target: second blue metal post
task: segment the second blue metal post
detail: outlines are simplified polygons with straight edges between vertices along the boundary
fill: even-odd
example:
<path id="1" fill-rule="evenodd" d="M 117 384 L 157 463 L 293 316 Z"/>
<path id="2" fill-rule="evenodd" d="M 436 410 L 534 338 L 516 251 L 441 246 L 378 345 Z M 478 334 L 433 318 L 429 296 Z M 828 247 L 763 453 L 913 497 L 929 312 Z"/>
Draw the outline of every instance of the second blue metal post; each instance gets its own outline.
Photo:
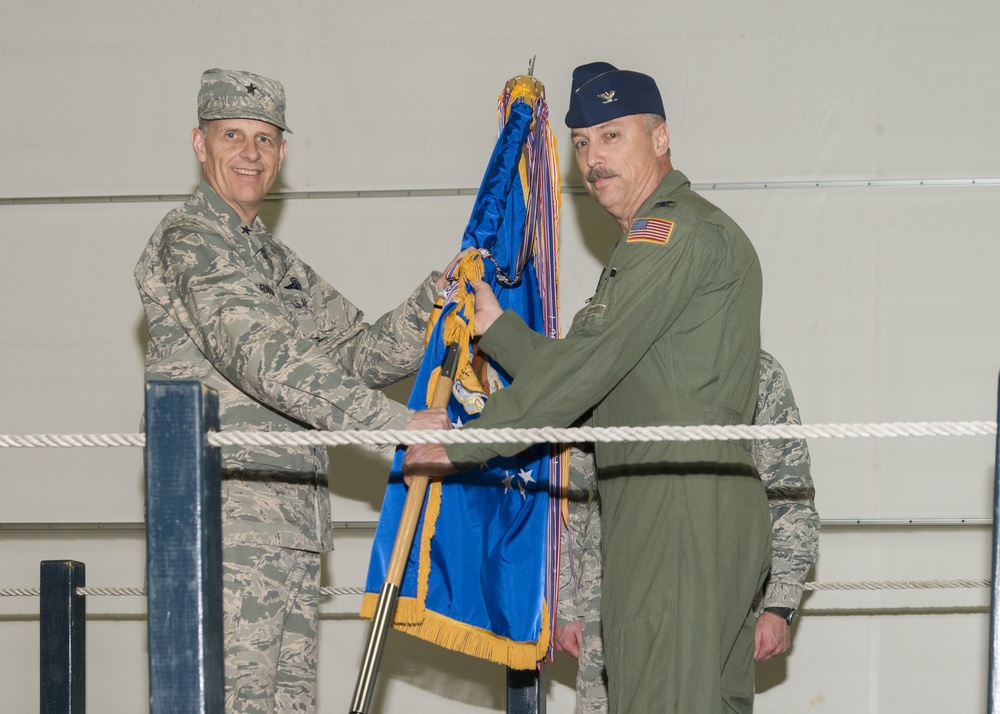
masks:
<path id="1" fill-rule="evenodd" d="M 988 714 L 994 714 L 1000 700 L 1000 673 L 997 660 L 1000 655 L 1000 615 L 998 597 L 998 583 L 1000 583 L 1000 430 L 998 430 L 996 442 L 993 523 L 993 548 L 989 659 L 989 670 Z M 998 386 L 998 423 L 1000 423 L 1000 386 Z"/>
<path id="2" fill-rule="evenodd" d="M 66 560 L 62 561 L 42 561 L 40 567 L 40 713 L 45 714 L 84 714 L 86 698 L 86 616 L 85 597 L 76 591 L 86 585 L 86 569 L 82 562 Z"/>

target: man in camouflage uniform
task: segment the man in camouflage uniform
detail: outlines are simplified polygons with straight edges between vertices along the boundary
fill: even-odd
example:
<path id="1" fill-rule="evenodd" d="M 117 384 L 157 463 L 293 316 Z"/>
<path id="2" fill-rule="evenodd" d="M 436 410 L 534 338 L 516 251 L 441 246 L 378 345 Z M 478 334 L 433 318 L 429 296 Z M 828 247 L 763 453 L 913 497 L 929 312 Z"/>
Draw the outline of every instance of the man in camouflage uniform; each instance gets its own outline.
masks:
<path id="1" fill-rule="evenodd" d="M 790 645 L 790 627 L 796 616 L 806 575 L 816 561 L 820 521 L 815 506 L 809 452 L 804 439 L 753 441 L 753 457 L 766 491 L 773 527 L 771 570 L 759 605 L 755 636 L 754 659 L 759 662 L 786 651 Z M 592 456 L 582 449 L 572 448 L 570 460 L 569 518 L 570 548 L 564 548 L 560 571 L 560 593 L 557 629 L 554 638 L 555 647 L 578 657 L 576 714 L 606 714 L 609 710 L 600 623 L 600 589 L 601 573 L 599 496 L 596 487 L 596 470 Z M 770 353 L 760 350 L 760 387 L 754 420 L 754 424 L 801 424 L 800 415 L 784 368 Z"/>
<path id="2" fill-rule="evenodd" d="M 401 305 L 369 325 L 356 307 L 270 233 L 256 214 L 280 169 L 286 150 L 284 89 L 279 82 L 247 72 L 214 69 L 204 72 L 198 99 L 199 126 L 192 131 L 192 145 L 204 177 L 189 201 L 168 213 L 151 237 L 134 271 L 149 326 L 145 379 L 197 380 L 218 391 L 222 428 L 243 431 L 279 431 L 404 428 L 412 412 L 376 390 L 414 372 L 421 358 L 425 325 L 436 296 L 446 279 L 432 272 Z M 317 615 L 321 552 L 332 549 L 326 448 L 237 446 L 222 448 L 222 505 L 226 708 L 227 712 L 314 712 Z"/>

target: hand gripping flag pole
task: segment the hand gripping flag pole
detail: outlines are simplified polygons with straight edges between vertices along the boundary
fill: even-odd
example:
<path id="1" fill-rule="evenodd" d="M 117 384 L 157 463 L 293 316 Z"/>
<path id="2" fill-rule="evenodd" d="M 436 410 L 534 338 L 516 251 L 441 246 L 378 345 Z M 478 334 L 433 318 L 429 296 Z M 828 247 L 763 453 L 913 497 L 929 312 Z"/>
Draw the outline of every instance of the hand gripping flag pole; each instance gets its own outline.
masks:
<path id="1" fill-rule="evenodd" d="M 387 633 L 391 624 L 403 577 L 424 499 L 430 479 L 425 476 L 414 476 L 410 483 L 385 580 L 379 595 L 377 610 L 372 622 L 372 629 L 357 682 L 350 714 L 367 714 L 370 703 Z M 455 342 L 449 345 L 434 391 L 431 408 L 442 408 L 447 406 L 458 365 L 459 343 Z"/>
<path id="2" fill-rule="evenodd" d="M 400 544 L 395 529 L 411 496 L 401 476 L 403 449 L 397 449 L 381 508 L 360 615 L 373 620 L 374 632 L 390 627 L 452 650 L 507 666 L 510 670 L 534 670 L 549 653 L 558 582 L 552 566 L 558 563 L 559 491 L 566 474 L 560 450 L 538 444 L 514 456 L 493 458 L 486 465 L 429 482 L 393 607 L 386 611 L 381 593 L 385 582 L 399 574 L 392 563 Z M 529 74 L 509 79 L 497 102 L 499 134 L 460 246 L 477 248 L 455 265 L 451 286 L 443 297 L 441 310 L 428 326 L 425 353 L 407 406 L 422 410 L 432 403 L 438 371 L 450 346 L 458 343 L 458 362 L 446 410 L 453 426 L 473 425 L 493 393 L 509 385 L 512 376 L 489 355 L 482 353 L 472 338 L 474 299 L 468 283 L 480 279 L 491 287 L 502 309 L 517 313 L 529 328 L 549 338 L 559 337 L 557 288 L 559 188 L 558 164 L 542 84 Z M 374 670 L 373 653 L 368 654 L 358 687 L 371 687 Z M 352 714 L 364 713 L 365 695 L 360 692 Z"/>

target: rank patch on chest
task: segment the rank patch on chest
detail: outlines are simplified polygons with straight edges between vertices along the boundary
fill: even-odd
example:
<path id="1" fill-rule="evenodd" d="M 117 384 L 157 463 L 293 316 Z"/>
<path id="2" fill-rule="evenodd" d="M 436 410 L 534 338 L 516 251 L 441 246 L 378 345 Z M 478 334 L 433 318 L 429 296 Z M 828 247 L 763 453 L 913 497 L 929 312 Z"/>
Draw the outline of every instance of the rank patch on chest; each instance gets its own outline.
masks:
<path id="1" fill-rule="evenodd" d="M 661 245 L 667 244 L 674 227 L 674 222 L 662 219 L 648 218 L 638 218 L 632 222 L 626 242 L 646 242 Z"/>

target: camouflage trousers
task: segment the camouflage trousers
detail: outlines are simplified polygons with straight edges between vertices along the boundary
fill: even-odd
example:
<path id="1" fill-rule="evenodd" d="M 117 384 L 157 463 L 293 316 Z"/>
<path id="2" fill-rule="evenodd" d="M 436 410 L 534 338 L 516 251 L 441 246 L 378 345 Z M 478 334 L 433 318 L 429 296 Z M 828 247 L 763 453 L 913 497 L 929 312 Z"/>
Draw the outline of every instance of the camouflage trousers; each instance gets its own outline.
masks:
<path id="1" fill-rule="evenodd" d="M 576 714 L 607 714 L 609 710 L 608 694 L 601 625 L 601 580 L 602 576 L 600 503 L 596 483 L 596 471 L 593 454 L 573 447 L 570 451 L 570 488 L 568 493 L 569 527 L 571 538 L 572 589 L 570 594 L 572 598 L 571 609 L 582 624 L 582 640 L 579 653 L 576 686 Z"/>
<path id="2" fill-rule="evenodd" d="M 600 510 L 598 501 L 591 504 L 586 511 L 587 521 L 580 551 L 577 602 L 580 619 L 582 623 L 582 641 L 579 654 L 576 687 L 577 691 L 576 714 L 607 714 L 609 710 L 607 674 L 604 664 L 604 653 L 600 615 L 602 566 L 600 548 Z"/>
<path id="3" fill-rule="evenodd" d="M 225 665 L 225 711 L 229 714 L 312 714 L 315 710 L 316 652 L 320 558 L 320 553 L 271 546 L 236 545 L 223 548 L 223 602 Z"/>

